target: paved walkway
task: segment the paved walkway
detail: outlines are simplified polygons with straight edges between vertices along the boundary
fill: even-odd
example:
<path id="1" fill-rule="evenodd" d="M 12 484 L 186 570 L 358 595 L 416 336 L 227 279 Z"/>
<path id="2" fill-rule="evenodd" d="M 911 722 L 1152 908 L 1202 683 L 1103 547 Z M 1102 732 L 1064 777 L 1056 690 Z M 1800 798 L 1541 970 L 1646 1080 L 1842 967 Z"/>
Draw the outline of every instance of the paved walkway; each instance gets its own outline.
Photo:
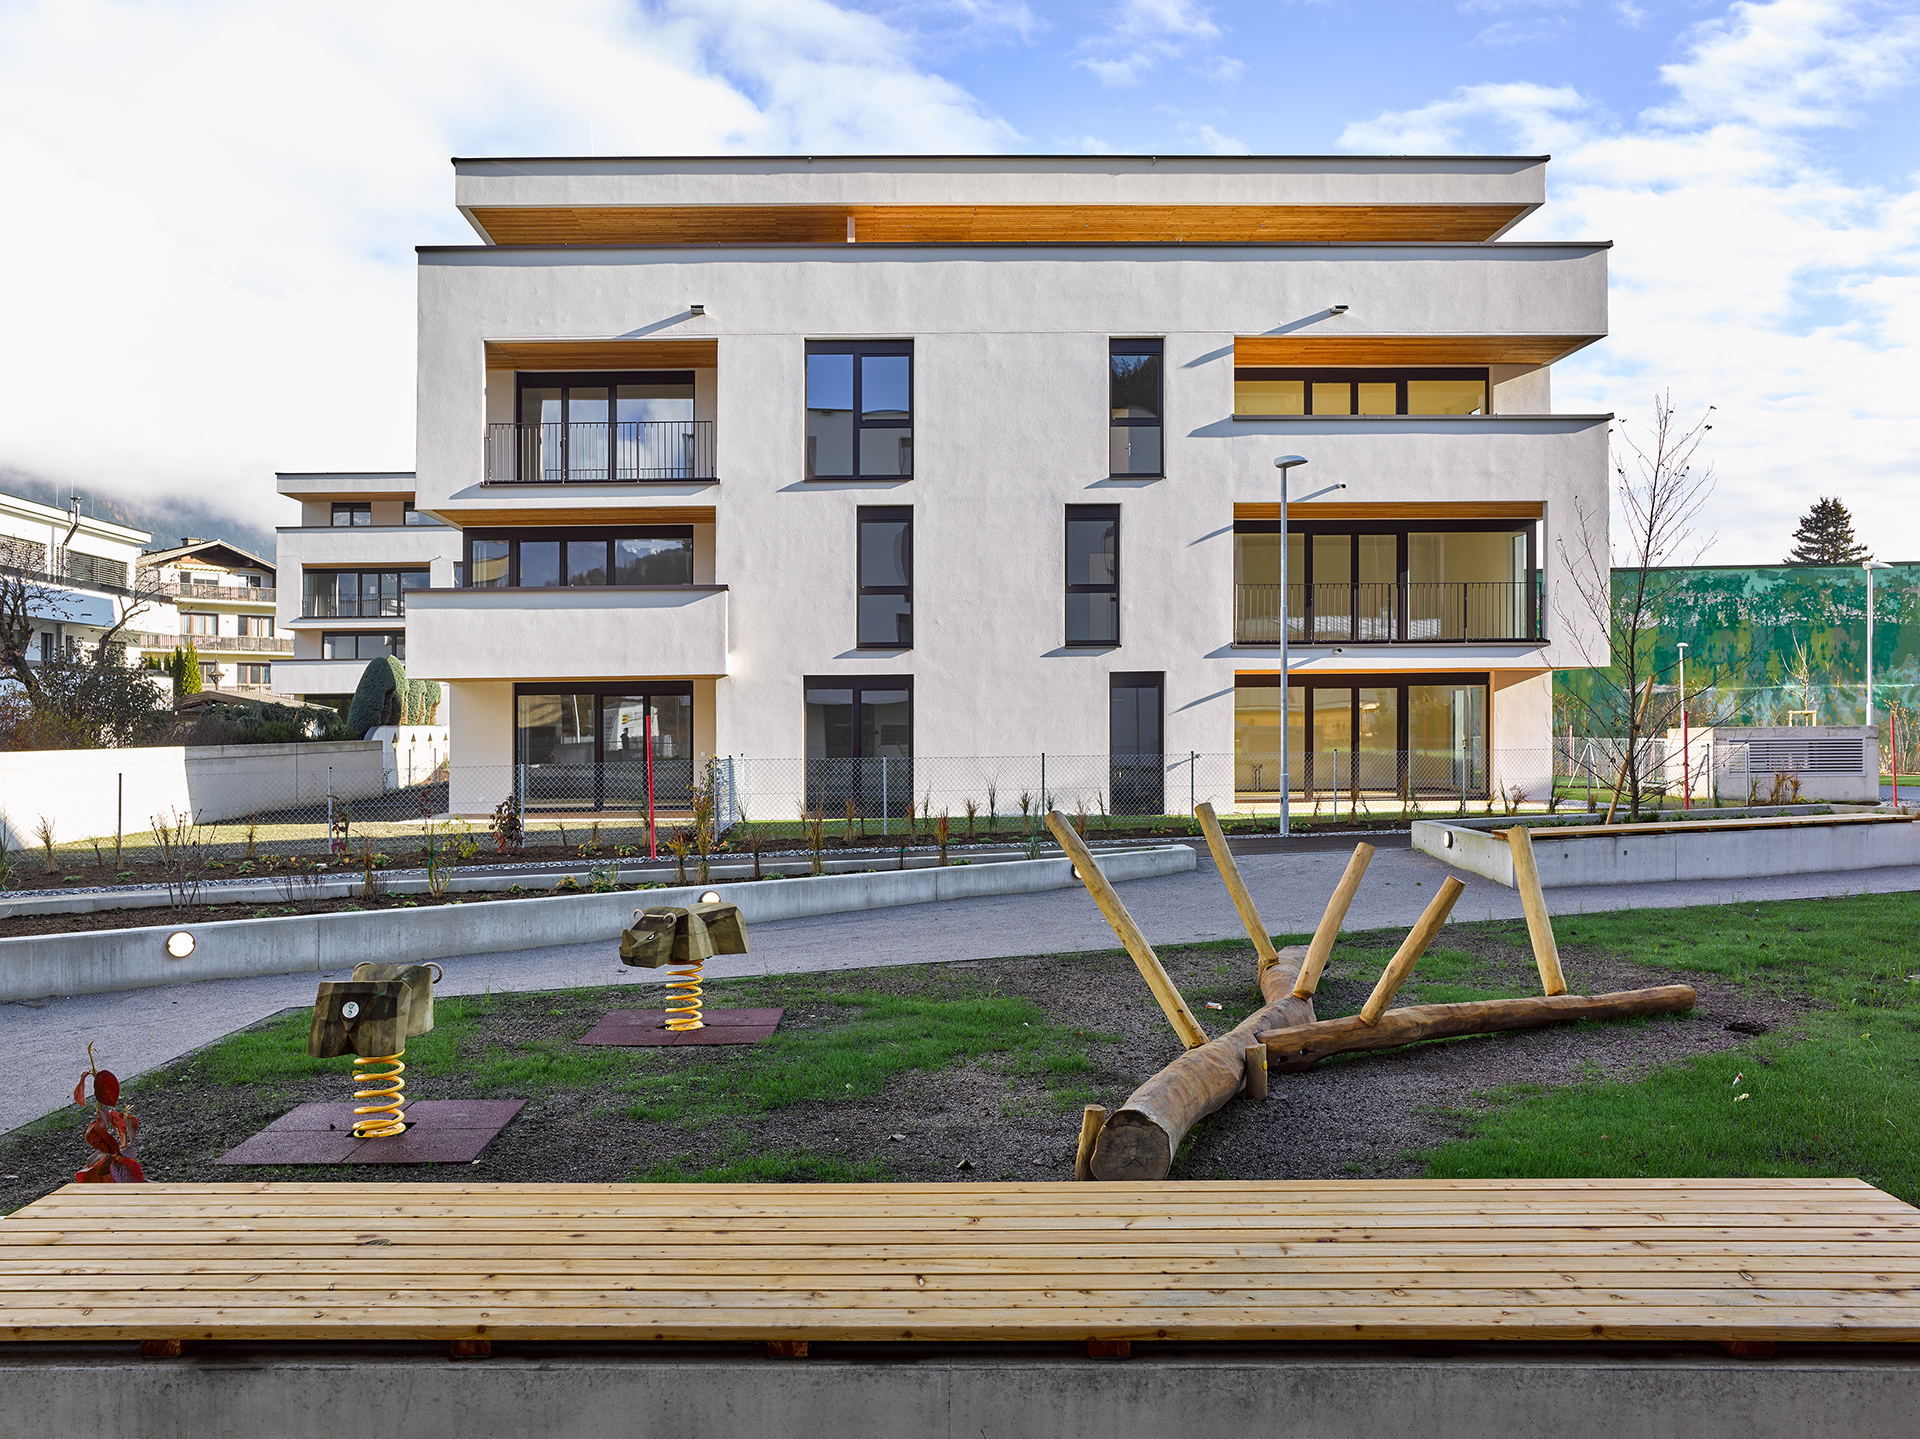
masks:
<path id="1" fill-rule="evenodd" d="M 199 984 L 0 1005 L 0 1133 L 63 1104 L 93 1040 L 100 1062 L 126 1077 L 160 1065 L 283 1008 L 311 1004 L 317 977 L 346 978 L 345 972 L 203 982 Z M 709 976 L 808 972 L 1112 948 L 1117 942 L 1088 895 L 1074 889 L 860 912 L 758 925 L 751 930 L 752 954 L 714 960 Z M 1554 890 L 1548 898 L 1555 913 L 1686 906 L 1920 889 L 1919 866 L 1750 880 L 1737 884 L 1682 882 Z M 658 982 L 663 973 L 621 966 L 611 937 L 607 943 L 533 949 L 444 960 L 443 994 Z M 1238 936 L 1243 930 L 1204 850 L 1197 871 L 1124 883 L 1119 889 L 1130 910 L 1156 945 Z M 1294 853 L 1252 852 L 1239 860 L 1263 917 L 1276 934 L 1311 931 L 1351 851 L 1343 846 Z M 1406 848 L 1381 848 L 1346 920 L 1348 930 L 1409 926 L 1448 871 L 1439 861 Z M 1521 917 L 1517 894 L 1491 882 L 1469 877 L 1452 917 L 1457 920 Z"/>

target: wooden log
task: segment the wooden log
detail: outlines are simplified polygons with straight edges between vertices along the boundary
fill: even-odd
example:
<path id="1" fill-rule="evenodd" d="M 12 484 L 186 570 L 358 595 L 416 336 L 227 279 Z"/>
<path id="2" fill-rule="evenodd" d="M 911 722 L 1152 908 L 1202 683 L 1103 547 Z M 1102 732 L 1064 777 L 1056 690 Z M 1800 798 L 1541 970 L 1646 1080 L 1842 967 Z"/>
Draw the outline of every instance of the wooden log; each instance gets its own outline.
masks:
<path id="1" fill-rule="evenodd" d="M 1558 996 L 1568 991 L 1560 965 L 1556 941 L 1539 876 L 1528 829 L 1521 824 L 1506 831 L 1514 869 L 1516 886 L 1519 891 L 1545 996 Z"/>
<path id="2" fill-rule="evenodd" d="M 1694 1007 L 1695 991 L 1687 985 L 1670 985 L 1587 997 L 1574 995 L 1412 1006 L 1386 1012 L 1371 1026 L 1356 1015 L 1293 1026 L 1257 1035 L 1267 1049 L 1269 1070 L 1297 1072 L 1322 1059 L 1342 1053 L 1393 1048 L 1423 1040 L 1538 1028 L 1585 1019 L 1610 1020 L 1651 1014 L 1684 1012 Z"/>
<path id="3" fill-rule="evenodd" d="M 1243 1053 L 1246 1068 L 1245 1083 L 1245 1095 L 1250 1100 L 1263 1101 L 1268 1097 L 1267 1052 L 1263 1045 L 1256 1044 L 1245 1049 Z"/>
<path id="4" fill-rule="evenodd" d="M 1104 1106 L 1088 1105 L 1083 1109 L 1083 1122 L 1075 1158 L 1074 1177 L 1076 1181 L 1085 1182 L 1092 1179 L 1091 1161 L 1098 1137 L 1106 1121 L 1107 1112 Z"/>
<path id="5" fill-rule="evenodd" d="M 1264 1031 L 1310 1023 L 1314 1017 L 1312 1001 L 1294 996 L 1292 990 L 1306 947 L 1289 946 L 1278 951 L 1279 963 L 1259 973 L 1258 982 L 1267 1004 L 1224 1036 L 1184 1053 L 1134 1091 L 1123 1108 L 1112 1115 L 1100 1132 L 1091 1163 L 1093 1178 L 1104 1181 L 1160 1180 L 1166 1177 L 1179 1144 L 1194 1123 L 1223 1106 L 1244 1088 L 1247 1070 L 1244 1051 Z"/>
<path id="6" fill-rule="evenodd" d="M 1218 869 L 1256 951 L 1259 969 L 1268 969 L 1279 962 L 1272 940 L 1239 871 L 1210 802 L 1200 802 L 1194 811 Z"/>
<path id="7" fill-rule="evenodd" d="M 1074 868 L 1127 950 L 1184 1045 L 1193 1050 L 1208 1043 L 1207 1035 L 1187 1006 L 1150 945 L 1066 816 L 1055 810 L 1047 813 L 1046 825 L 1073 862 Z"/>
<path id="8" fill-rule="evenodd" d="M 1398 950 L 1359 1013 L 1361 1023 L 1373 1025 L 1390 1002 L 1444 923 L 1465 884 L 1450 875 Z"/>
<path id="9" fill-rule="evenodd" d="M 1325 910 L 1310 944 L 1293 991 L 1297 997 L 1309 998 L 1314 994 L 1353 897 L 1375 852 L 1373 845 L 1362 842 L 1356 845 L 1355 851 Z"/>

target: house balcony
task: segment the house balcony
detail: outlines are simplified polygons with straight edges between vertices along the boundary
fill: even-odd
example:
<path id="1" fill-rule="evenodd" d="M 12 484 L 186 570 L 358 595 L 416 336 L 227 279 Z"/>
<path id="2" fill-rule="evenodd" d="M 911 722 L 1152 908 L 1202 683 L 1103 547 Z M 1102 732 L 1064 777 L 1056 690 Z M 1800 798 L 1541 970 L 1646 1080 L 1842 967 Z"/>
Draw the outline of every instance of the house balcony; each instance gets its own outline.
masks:
<path id="1" fill-rule="evenodd" d="M 648 676 L 719 676 L 727 673 L 729 600 L 726 586 L 670 585 L 548 588 L 472 588 L 415 590 L 407 601 L 408 672 L 443 681 L 609 679 Z"/>
<path id="2" fill-rule="evenodd" d="M 277 598 L 277 589 L 269 586 L 227 586 L 186 582 L 148 583 L 143 591 L 182 598 L 237 603 L 275 603 Z"/>
<path id="3" fill-rule="evenodd" d="M 1286 642 L 1291 646 L 1397 644 L 1545 643 L 1544 595 L 1538 582 L 1473 581 L 1288 584 Z M 1276 583 L 1236 584 L 1234 644 L 1254 646 L 1281 644 L 1281 585 Z"/>
<path id="4" fill-rule="evenodd" d="M 275 636 L 180 634 L 171 635 L 143 632 L 132 635 L 128 642 L 142 651 L 169 651 L 177 647 L 183 649 L 190 643 L 202 654 L 224 653 L 251 654 L 268 656 L 293 653 L 293 639 L 289 636 Z"/>
<path id="5" fill-rule="evenodd" d="M 495 422 L 486 427 L 485 484 L 548 484 L 671 483 L 714 479 L 714 422 L 710 420 L 551 423 Z"/>

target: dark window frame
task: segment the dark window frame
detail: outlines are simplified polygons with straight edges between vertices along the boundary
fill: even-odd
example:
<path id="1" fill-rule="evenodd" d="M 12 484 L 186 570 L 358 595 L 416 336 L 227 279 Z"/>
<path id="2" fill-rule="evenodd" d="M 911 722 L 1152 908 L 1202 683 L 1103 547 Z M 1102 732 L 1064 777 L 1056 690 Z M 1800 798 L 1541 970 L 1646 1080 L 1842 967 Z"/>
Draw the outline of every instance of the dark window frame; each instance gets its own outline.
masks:
<path id="1" fill-rule="evenodd" d="M 372 502 L 342 502 L 331 502 L 330 513 L 330 527 L 372 527 Z M 356 519 L 362 515 L 366 516 L 364 520 Z M 347 517 L 344 524 L 342 518 L 343 514 Z"/>
<path id="2" fill-rule="evenodd" d="M 1396 415 L 1408 415 L 1407 381 L 1412 380 L 1480 380 L 1484 386 L 1482 408 L 1478 419 L 1492 415 L 1490 367 L 1301 367 L 1241 366 L 1234 369 L 1233 379 L 1300 380 L 1304 382 L 1304 414 L 1312 416 L 1313 385 L 1347 382 L 1351 385 L 1392 382 L 1396 384 Z M 1376 417 L 1358 414 L 1353 408 L 1358 402 L 1357 391 L 1349 389 L 1349 411 L 1336 417 L 1363 419 Z M 1244 416 L 1251 419 L 1281 419 L 1298 417 L 1253 414 Z"/>
<path id="3" fill-rule="evenodd" d="M 1113 639 L 1072 639 L 1063 626 L 1063 647 L 1079 649 L 1111 649 L 1120 647 L 1123 638 L 1119 597 L 1122 578 L 1121 552 L 1122 548 L 1121 505 L 1066 505 L 1063 526 L 1063 567 L 1066 574 L 1071 574 L 1071 524 L 1077 520 L 1090 522 L 1111 519 L 1114 528 L 1113 581 L 1107 584 L 1065 583 L 1063 598 L 1063 622 L 1066 617 L 1066 595 L 1111 593 L 1114 597 L 1115 622 Z"/>
<path id="4" fill-rule="evenodd" d="M 1384 671 L 1338 674 L 1296 674 L 1284 677 L 1277 674 L 1235 675 L 1235 689 L 1267 689 L 1284 687 L 1306 691 L 1321 689 L 1352 691 L 1348 737 L 1350 745 L 1358 738 L 1360 690 L 1396 688 L 1396 751 L 1407 754 L 1410 720 L 1408 689 L 1412 686 L 1478 686 L 1486 690 L 1487 753 L 1493 753 L 1491 671 L 1438 672 Z M 1310 766 L 1314 750 L 1309 744 L 1304 751 Z M 1310 730 L 1313 701 L 1308 698 L 1308 724 Z M 1290 721 L 1283 721 L 1283 740 Z"/>
<path id="5" fill-rule="evenodd" d="M 399 630 L 323 631 L 321 637 L 322 658 L 356 661 L 362 658 L 359 652 L 359 643 L 362 638 L 374 639 L 385 638 L 388 642 L 388 654 L 404 663 L 405 629 Z M 342 639 L 352 641 L 354 653 L 347 656 L 330 655 L 326 652 L 330 646 L 338 644 Z M 378 656 L 367 655 L 367 660 Z"/>
<path id="6" fill-rule="evenodd" d="M 431 587 L 431 570 L 423 567 L 360 569 L 318 567 L 302 570 L 302 591 L 301 612 L 303 618 L 370 619 L 391 619 L 405 616 L 407 590 Z M 315 576 L 324 575 L 329 577 L 333 595 L 338 598 L 338 577 L 345 574 L 356 575 L 355 594 L 356 613 L 349 615 L 316 615 L 309 613 L 310 595 L 308 581 Z M 359 597 L 364 591 L 364 577 L 370 575 L 396 575 L 396 595 L 398 607 L 393 615 L 376 614 L 368 615 L 359 612 Z M 408 584 L 409 577 L 417 577 L 416 583 Z"/>
<path id="7" fill-rule="evenodd" d="M 606 764 L 604 701 L 609 696 L 625 698 L 644 696 L 650 704 L 653 697 L 670 695 L 687 699 L 691 776 L 699 774 L 697 692 L 693 681 L 634 678 L 625 680 L 605 680 L 514 683 L 509 719 L 510 748 L 516 765 L 523 764 L 519 701 L 522 696 L 592 694 L 595 700 L 592 727 L 594 750 L 594 810 L 606 809 Z"/>
<path id="8" fill-rule="evenodd" d="M 1109 393 L 1107 407 L 1109 432 L 1116 428 L 1155 428 L 1161 431 L 1159 469 L 1153 472 L 1132 471 L 1121 474 L 1109 473 L 1109 479 L 1141 479 L 1164 478 L 1166 466 L 1165 366 L 1164 338 L 1143 338 L 1129 339 L 1110 338 L 1108 346 L 1109 365 L 1108 370 Z M 1112 414 L 1114 377 L 1112 363 L 1117 355 L 1157 355 L 1161 362 L 1155 417 L 1116 417 Z M 1111 460 L 1111 439 L 1108 453 Z"/>
<path id="9" fill-rule="evenodd" d="M 463 589 L 465 578 L 472 573 L 472 547 L 475 542 L 505 542 L 508 546 L 508 583 L 504 586 L 475 586 L 487 589 L 521 589 L 520 544 L 525 541 L 603 541 L 607 549 L 606 567 L 607 583 L 599 586 L 556 586 L 562 588 L 673 589 L 699 587 L 693 576 L 696 556 L 693 548 L 695 526 L 630 524 L 615 526 L 536 527 L 514 528 L 489 527 L 463 529 L 459 582 Z M 613 584 L 613 544 L 620 539 L 686 539 L 689 551 L 689 580 L 683 585 L 653 586 L 623 586 Z"/>
<path id="10" fill-rule="evenodd" d="M 853 357 L 851 398 L 854 441 L 851 450 L 856 474 L 806 474 L 802 477 L 807 481 L 842 482 L 860 480 L 876 482 L 912 480 L 915 476 L 914 433 L 915 427 L 917 368 L 914 355 L 914 341 L 910 338 L 891 340 L 859 340 L 805 341 L 804 356 L 846 354 Z M 903 355 L 908 361 L 907 409 L 904 426 L 896 420 L 865 421 L 861 358 L 868 355 Z M 908 468 L 906 473 L 864 475 L 857 472 L 860 461 L 859 433 L 863 429 L 903 429 L 908 431 Z M 804 449 L 807 376 L 803 358 L 802 435 Z"/>
<path id="11" fill-rule="evenodd" d="M 868 690 L 905 690 L 907 694 L 907 755 L 900 757 L 903 761 L 914 759 L 914 741 L 917 724 L 914 677 L 910 674 L 898 675 L 862 675 L 802 675 L 803 727 L 805 720 L 806 693 L 816 689 L 846 689 L 852 693 L 852 732 L 857 742 L 863 731 L 860 712 L 863 705 L 862 694 Z M 817 756 L 806 755 L 806 759 L 846 757 Z M 854 756 L 853 758 L 876 758 L 872 756 Z"/>
<path id="12" fill-rule="evenodd" d="M 613 457 L 617 452 L 617 397 L 608 396 L 606 451 L 610 472 L 600 480 L 573 480 L 572 451 L 572 425 L 592 422 L 571 420 L 571 390 L 581 388 L 611 389 L 622 384 L 684 385 L 692 388 L 696 383 L 694 370 L 666 370 L 570 371 L 515 371 L 513 422 L 518 433 L 524 433 L 526 425 L 522 395 L 525 388 L 559 388 L 562 392 L 560 428 L 559 483 L 631 483 L 612 474 Z M 531 484 L 518 476 L 519 446 L 515 447 L 516 479 Z"/>
<path id="13" fill-rule="evenodd" d="M 911 506 L 861 506 L 856 508 L 856 649 L 900 651 L 913 648 L 913 601 L 914 545 L 913 511 Z M 862 581 L 865 571 L 866 526 L 870 523 L 906 523 L 906 584 L 902 586 L 869 586 Z M 859 599 L 869 596 L 902 596 L 907 602 L 908 638 L 903 644 L 900 640 L 869 640 L 860 634 Z"/>

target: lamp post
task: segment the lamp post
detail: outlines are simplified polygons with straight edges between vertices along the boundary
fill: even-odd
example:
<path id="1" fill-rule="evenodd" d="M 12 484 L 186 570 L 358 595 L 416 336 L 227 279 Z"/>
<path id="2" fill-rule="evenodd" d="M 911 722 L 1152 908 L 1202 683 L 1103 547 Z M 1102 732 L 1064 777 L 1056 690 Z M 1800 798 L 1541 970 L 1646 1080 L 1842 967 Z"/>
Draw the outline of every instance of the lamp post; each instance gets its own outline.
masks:
<path id="1" fill-rule="evenodd" d="M 1689 810 L 1692 779 L 1690 765 L 1690 740 L 1685 683 L 1685 661 L 1688 642 L 1678 642 L 1679 660 L 1679 695 L 1681 712 L 1683 775 L 1683 810 Z"/>
<path id="2" fill-rule="evenodd" d="M 1876 769 L 1874 788 L 1876 799 L 1879 793 L 1878 774 L 1879 751 L 1877 721 L 1875 716 L 1873 686 L 1874 600 L 1874 571 L 1879 568 L 1891 568 L 1890 563 L 1870 559 L 1862 564 L 1867 580 L 1866 623 L 1866 689 L 1865 702 L 1866 722 L 1871 730 Z M 1898 772 L 1898 753 L 1892 758 L 1897 798 Z"/>
<path id="3" fill-rule="evenodd" d="M 1288 603 L 1289 589 L 1288 558 L 1290 546 L 1288 527 L 1288 486 L 1291 469 L 1309 462 L 1298 454 L 1275 458 L 1274 465 L 1281 472 L 1280 491 L 1280 603 L 1279 608 L 1282 674 L 1282 728 L 1280 791 L 1280 833 L 1284 836 L 1290 834 L 1290 766 L 1288 724 L 1290 716 L 1289 629 Z M 1346 488 L 1345 484 L 1336 484 L 1316 493 Z M 1303 721 L 1303 741 L 1306 736 L 1306 727 Z"/>

